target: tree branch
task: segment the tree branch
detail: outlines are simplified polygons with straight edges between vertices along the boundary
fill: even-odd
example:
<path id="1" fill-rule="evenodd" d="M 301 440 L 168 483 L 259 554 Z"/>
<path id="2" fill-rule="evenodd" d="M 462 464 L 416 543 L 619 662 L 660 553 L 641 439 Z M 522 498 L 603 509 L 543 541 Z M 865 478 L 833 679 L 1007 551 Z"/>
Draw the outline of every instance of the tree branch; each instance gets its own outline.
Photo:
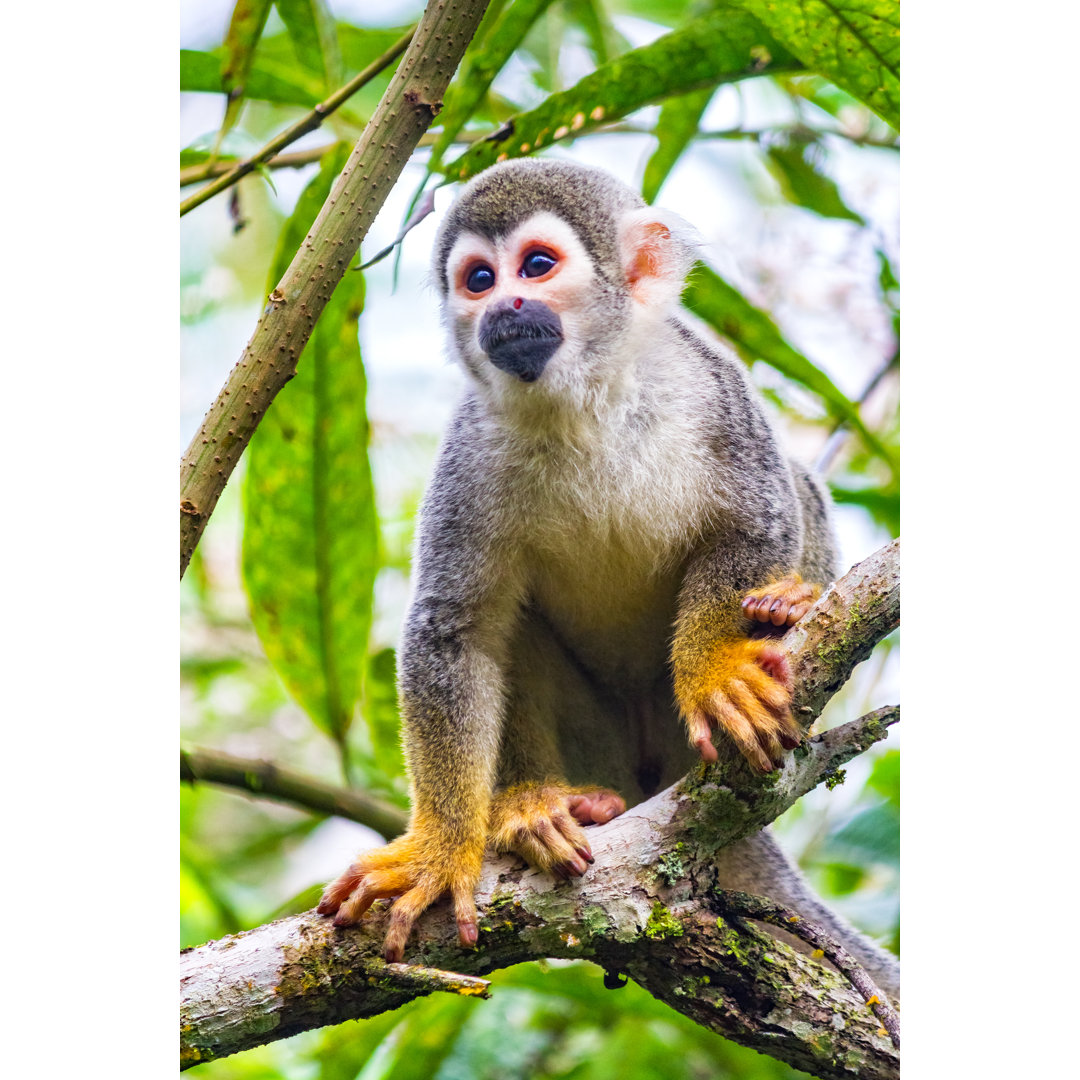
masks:
<path id="1" fill-rule="evenodd" d="M 231 186 L 286 147 L 317 128 L 351 96 L 374 78 L 402 54 L 411 42 L 416 28 L 414 26 L 382 55 L 324 101 L 319 103 L 303 117 L 271 140 L 250 158 L 229 167 L 217 179 L 182 202 L 180 208 L 181 217 L 210 198 Z"/>
<path id="2" fill-rule="evenodd" d="M 441 107 L 441 97 L 486 8 L 488 0 L 430 0 L 416 32 L 381 101 L 300 249 L 270 297 L 253 335 L 182 459 L 180 517 L 182 575 L 229 476 L 258 424 L 278 392 L 294 376 L 296 364 L 319 317 L 416 144 Z"/>
<path id="3" fill-rule="evenodd" d="M 838 767 L 885 735 L 900 711 L 889 707 L 804 741 L 779 771 L 760 778 L 740 759 L 723 756 L 715 766 L 699 765 L 682 781 L 589 834 L 595 862 L 583 879 L 562 883 L 525 867 L 515 856 L 487 857 L 476 895 L 482 928 L 479 948 L 462 950 L 445 900 L 422 916 L 411 953 L 420 964 L 474 976 L 537 957 L 586 958 L 633 978 L 655 996 L 712 1030 L 822 1077 L 897 1078 L 899 1055 L 866 1003 L 840 974 L 793 950 L 751 922 L 726 918 L 715 861 L 717 850 L 762 828 Z M 385 906 L 356 928 L 340 931 L 311 911 L 187 951 L 182 958 L 182 1063 L 187 1066 L 344 1019 L 376 1015 L 428 991 L 377 975 L 387 917 Z M 856 666 L 898 622 L 897 541 L 852 568 L 782 640 L 796 683 L 796 704 L 803 718 L 813 718 Z"/>
<path id="4" fill-rule="evenodd" d="M 180 750 L 180 773 L 182 781 L 213 783 L 293 805 L 316 813 L 340 816 L 371 828 L 387 839 L 391 839 L 404 831 L 408 815 L 389 803 L 361 792 L 324 783 L 296 772 L 282 768 L 268 761 L 236 757 L 222 752 L 204 749 Z"/>

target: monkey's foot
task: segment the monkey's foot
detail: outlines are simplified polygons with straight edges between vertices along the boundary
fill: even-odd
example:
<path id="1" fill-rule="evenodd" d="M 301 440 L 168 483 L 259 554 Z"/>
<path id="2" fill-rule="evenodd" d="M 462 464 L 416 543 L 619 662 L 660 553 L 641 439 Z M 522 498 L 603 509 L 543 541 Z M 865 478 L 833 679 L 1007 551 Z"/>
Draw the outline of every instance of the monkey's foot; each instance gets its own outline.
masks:
<path id="1" fill-rule="evenodd" d="M 801 732 L 790 714 L 791 678 L 786 659 L 777 647 L 765 639 L 736 639 L 719 643 L 708 660 L 693 677 L 675 677 L 679 703 L 687 724 L 690 740 L 706 762 L 715 762 L 718 756 L 710 735 L 714 725 L 725 731 L 756 771 L 766 773 L 782 765 L 784 750 L 794 749 L 801 742 Z"/>
<path id="2" fill-rule="evenodd" d="M 821 594 L 824 588 L 819 584 L 805 584 L 797 573 L 793 573 L 775 582 L 749 592 L 742 601 L 741 606 L 746 617 L 760 623 L 769 623 L 777 627 L 788 627 L 793 625 L 806 614 L 812 604 Z"/>
<path id="3" fill-rule="evenodd" d="M 475 946 L 478 936 L 474 892 L 483 853 L 482 844 L 450 845 L 445 838 L 426 834 L 422 828 L 407 833 L 384 847 L 364 853 L 340 876 L 327 886 L 317 909 L 319 914 L 334 915 L 333 924 L 339 927 L 355 925 L 376 900 L 397 897 L 392 907 L 384 945 L 384 955 L 388 962 L 401 962 L 406 942 L 419 915 L 444 894 L 451 895 L 460 941 L 465 947 Z"/>
<path id="4" fill-rule="evenodd" d="M 558 783 L 533 783 L 514 786 L 494 796 L 490 811 L 488 841 L 499 852 L 516 852 L 536 869 L 551 872 L 563 878 L 583 875 L 594 859 L 582 826 L 606 823 L 627 809 L 624 800 L 614 791 L 596 787 L 572 787 Z"/>

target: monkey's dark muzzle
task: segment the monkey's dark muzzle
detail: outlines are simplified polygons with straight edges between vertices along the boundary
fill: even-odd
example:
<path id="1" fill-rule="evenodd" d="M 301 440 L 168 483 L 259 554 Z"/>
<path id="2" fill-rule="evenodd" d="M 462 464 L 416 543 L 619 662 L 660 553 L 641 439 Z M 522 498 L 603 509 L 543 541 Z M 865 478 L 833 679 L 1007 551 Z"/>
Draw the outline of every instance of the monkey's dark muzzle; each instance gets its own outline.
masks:
<path id="1" fill-rule="evenodd" d="M 525 382 L 532 382 L 539 378 L 548 362 L 564 340 L 560 317 L 543 302 L 518 299 L 499 303 L 487 311 L 481 321 L 478 333 L 478 343 L 495 366 Z"/>

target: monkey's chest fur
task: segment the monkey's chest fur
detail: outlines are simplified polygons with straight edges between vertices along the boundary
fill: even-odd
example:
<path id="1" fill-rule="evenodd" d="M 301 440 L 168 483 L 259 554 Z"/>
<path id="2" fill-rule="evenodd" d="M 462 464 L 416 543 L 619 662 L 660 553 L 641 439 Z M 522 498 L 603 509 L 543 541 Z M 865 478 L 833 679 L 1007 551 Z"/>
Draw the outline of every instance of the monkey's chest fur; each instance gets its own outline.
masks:
<path id="1" fill-rule="evenodd" d="M 686 771 L 689 760 L 671 693 L 669 655 L 678 594 L 687 558 L 718 520 L 714 463 L 703 453 L 701 433 L 688 423 L 666 426 L 667 438 L 660 442 L 630 425 L 616 438 L 576 444 L 551 443 L 514 463 L 515 512 L 526 569 L 525 610 L 512 646 L 512 723 L 556 728 L 563 771 L 573 781 L 607 783 L 634 802 Z"/>

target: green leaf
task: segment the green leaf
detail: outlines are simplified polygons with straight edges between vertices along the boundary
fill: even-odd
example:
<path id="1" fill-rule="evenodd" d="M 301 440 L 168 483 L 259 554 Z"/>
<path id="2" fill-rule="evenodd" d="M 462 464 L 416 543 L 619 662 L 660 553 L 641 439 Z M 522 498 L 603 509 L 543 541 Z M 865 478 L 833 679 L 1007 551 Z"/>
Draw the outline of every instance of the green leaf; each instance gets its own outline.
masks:
<path id="1" fill-rule="evenodd" d="M 647 202 L 652 203 L 675 165 L 698 131 L 701 117 L 716 91 L 715 87 L 708 88 L 670 99 L 664 103 L 654 132 L 658 140 L 658 145 L 646 164 L 642 186 L 642 194 Z"/>
<path id="2" fill-rule="evenodd" d="M 830 488 L 834 502 L 838 504 L 859 506 L 866 510 L 875 521 L 887 529 L 892 537 L 900 534 L 900 512 L 898 488 L 893 484 L 883 487 L 853 488 L 831 483 Z"/>
<path id="3" fill-rule="evenodd" d="M 895 457 L 876 435 L 867 429 L 855 404 L 840 391 L 826 374 L 789 344 L 768 314 L 750 303 L 711 268 L 699 264 L 691 274 L 684 297 L 687 307 L 732 344 L 746 363 L 759 359 L 819 396 L 832 415 L 847 422 L 859 432 L 867 446 L 896 470 Z"/>
<path id="4" fill-rule="evenodd" d="M 310 107 L 318 102 L 319 97 L 313 90 L 301 83 L 257 67 L 250 72 L 245 89 L 245 98 L 263 100 L 281 104 L 292 104 Z M 225 92 L 222 70 L 223 59 L 213 54 L 191 50 L 180 50 L 180 91 L 220 93 Z"/>
<path id="5" fill-rule="evenodd" d="M 825 217 L 852 221 L 862 225 L 865 220 L 847 206 L 835 182 L 821 171 L 814 157 L 822 152 L 820 145 L 813 141 L 793 140 L 787 143 L 770 145 L 767 150 L 766 159 L 772 173 L 779 183 L 786 198 L 791 202 Z"/>
<path id="6" fill-rule="evenodd" d="M 849 857 L 844 860 L 859 865 L 873 862 L 895 865 L 899 863 L 900 848 L 898 808 L 886 801 L 859 812 L 828 838 L 825 847 L 828 853 L 839 853 Z"/>
<path id="7" fill-rule="evenodd" d="M 627 50 L 628 46 L 626 40 L 618 31 L 612 22 L 609 14 L 600 0 L 566 0 L 563 6 L 571 20 L 582 28 L 590 49 L 598 66 L 606 63 L 612 58 Z"/>
<path id="8" fill-rule="evenodd" d="M 768 73 L 799 70 L 801 64 L 753 18 L 735 8 L 725 8 L 689 23 L 646 46 L 630 51 L 596 70 L 568 90 L 552 95 L 537 108 L 514 117 L 491 136 L 473 145 L 443 170 L 452 179 L 466 179 L 500 160 L 521 156 L 552 143 L 608 123 L 664 98 Z"/>
<path id="9" fill-rule="evenodd" d="M 320 77 L 325 91 L 329 92 L 338 87 L 343 81 L 341 52 L 338 41 L 336 24 L 325 0 L 275 0 L 276 6 L 294 46 L 297 58 L 302 65 Z"/>
<path id="10" fill-rule="evenodd" d="M 871 775 L 867 782 L 867 787 L 885 797 L 892 805 L 898 809 L 900 804 L 900 750 L 888 750 L 880 755 L 875 762 Z"/>
<path id="11" fill-rule="evenodd" d="M 375 762 L 377 769 L 391 778 L 404 775 L 404 760 L 400 742 L 396 682 L 396 658 L 394 649 L 386 648 L 372 655 L 369 659 L 364 695 L 363 710 L 370 734 Z"/>
<path id="12" fill-rule="evenodd" d="M 898 0 L 739 0 L 739 5 L 760 20 L 806 67 L 827 77 L 870 108 L 895 129 L 899 131 L 899 56 L 900 14 Z"/>
<path id="13" fill-rule="evenodd" d="M 444 107 L 440 115 L 443 130 L 432 150 L 428 173 L 439 171 L 445 153 L 485 96 L 491 84 L 536 21 L 550 5 L 553 0 L 516 0 L 503 10 L 483 39 L 480 44 L 467 50 L 457 74 L 444 95 Z"/>
<path id="14" fill-rule="evenodd" d="M 257 430 L 248 449 L 244 501 L 243 573 L 255 625 L 268 657 L 289 690 L 319 727 L 343 745 L 361 689 L 377 561 L 377 529 L 367 448 L 366 380 L 357 337 L 358 318 L 363 304 L 363 277 L 350 271 L 336 289 L 317 324 L 292 381 L 280 393 Z M 305 190 L 283 232 L 269 280 L 271 287 L 280 279 L 325 200 L 349 153 L 344 143 L 325 157 L 320 172 Z"/>
<path id="15" fill-rule="evenodd" d="M 225 59 L 221 71 L 223 90 L 229 96 L 221 131 L 222 136 L 233 127 L 245 96 L 247 79 L 252 67 L 255 50 L 262 33 L 271 5 L 271 0 L 237 0 L 224 43 Z"/>

